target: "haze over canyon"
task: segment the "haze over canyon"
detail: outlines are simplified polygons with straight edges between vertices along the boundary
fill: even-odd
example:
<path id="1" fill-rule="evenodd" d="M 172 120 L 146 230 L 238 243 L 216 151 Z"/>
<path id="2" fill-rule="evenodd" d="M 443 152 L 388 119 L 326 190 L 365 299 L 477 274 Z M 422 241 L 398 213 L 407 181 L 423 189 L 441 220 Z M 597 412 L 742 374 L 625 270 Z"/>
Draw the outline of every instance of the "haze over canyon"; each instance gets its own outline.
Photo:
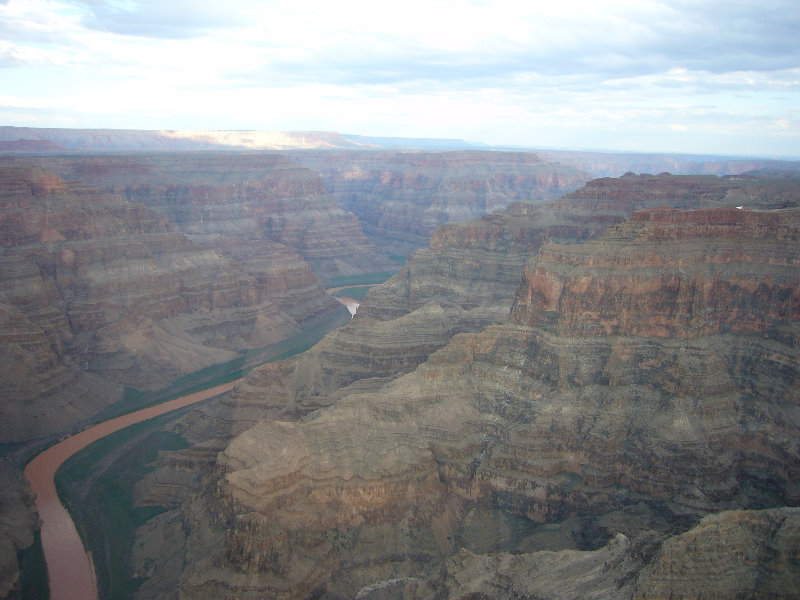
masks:
<path id="1" fill-rule="evenodd" d="M 100 597 L 165 598 L 394 599 L 800 597 L 800 163 L 756 158 L 490 149 L 455 140 L 376 138 L 327 132 L 206 132 L 0 128 L 0 598 L 32 598 L 43 583 L 39 521 L 21 469 L 38 451 L 91 424 L 196 389 L 244 376 L 230 392 L 109 441 L 66 465 L 58 488 L 91 552 Z M 326 289 L 371 284 L 354 316 Z"/>

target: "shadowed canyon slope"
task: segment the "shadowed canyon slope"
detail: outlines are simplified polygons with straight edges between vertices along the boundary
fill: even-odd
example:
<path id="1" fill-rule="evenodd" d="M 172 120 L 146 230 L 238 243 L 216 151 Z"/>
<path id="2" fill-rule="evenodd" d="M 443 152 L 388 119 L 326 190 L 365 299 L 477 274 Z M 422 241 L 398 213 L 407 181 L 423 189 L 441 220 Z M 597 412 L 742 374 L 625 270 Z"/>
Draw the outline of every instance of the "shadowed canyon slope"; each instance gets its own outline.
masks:
<path id="1" fill-rule="evenodd" d="M 180 231 L 190 235 L 193 240 L 221 251 L 236 252 L 241 260 L 245 252 L 254 257 L 267 255 L 277 243 L 292 248 L 310 264 L 316 276 L 324 281 L 350 276 L 396 269 L 397 265 L 365 238 L 356 216 L 340 208 L 326 191 L 323 182 L 311 172 L 278 155 L 224 154 L 199 154 L 140 155 L 63 157 L 40 158 L 39 163 L 69 180 L 88 181 L 164 215 Z"/>
<path id="2" fill-rule="evenodd" d="M 553 162 L 547 162 L 531 152 L 460 151 L 456 152 L 355 152 L 341 153 L 299 152 L 291 154 L 294 159 L 318 173 L 339 205 L 357 215 L 366 233 L 377 245 L 393 254 L 406 256 L 415 250 L 426 247 L 433 231 L 441 224 L 469 220 L 500 210 L 515 201 L 540 202 L 558 197 L 581 186 L 591 177 L 585 172 Z"/>
<path id="3" fill-rule="evenodd" d="M 719 513 L 728 540 L 781 529 L 773 550 L 755 556 L 742 580 L 751 592 L 768 580 L 788 590 L 794 581 L 780 565 L 793 564 L 797 538 L 796 513 L 782 507 L 800 502 L 798 432 L 798 358 L 800 218 L 796 210 L 736 210 L 742 196 L 767 209 L 798 203 L 792 183 L 661 176 L 599 180 L 547 207 L 511 206 L 505 214 L 439 228 L 428 250 L 417 252 L 397 276 L 370 292 L 355 319 L 299 358 L 256 369 L 220 406 L 214 426 L 220 440 L 237 433 L 216 461 L 217 477 L 196 497 L 142 529 L 137 542 L 136 573 L 150 577 L 138 596 L 153 597 L 178 585 L 177 597 L 204 598 L 264 594 L 279 598 L 328 597 L 573 597 L 591 592 L 600 597 L 646 597 L 650 589 L 666 589 L 677 597 L 694 592 L 679 582 L 702 579 L 709 562 L 685 560 L 676 551 L 705 515 Z M 214 458 L 197 450 L 176 453 L 150 485 L 151 491 L 195 465 L 211 466 Z M 165 559 L 149 541 L 168 529 L 181 543 L 185 566 L 158 571 Z M 708 561 L 735 561 L 735 545 L 707 549 Z M 207 425 L 208 415 L 186 421 L 198 431 Z M 669 569 L 682 570 L 683 580 L 670 579 Z M 662 204 L 703 210 L 651 208 Z M 778 570 L 772 580 L 757 574 Z"/>
<path id="4" fill-rule="evenodd" d="M 234 250 L 227 256 L 174 230 L 165 217 L 140 204 L 128 202 L 116 195 L 69 182 L 38 167 L 3 168 L 2 262 L 3 359 L 0 363 L 4 373 L 2 440 L 17 441 L 63 429 L 119 399 L 122 385 L 151 390 L 163 387 L 179 376 L 239 356 L 242 350 L 264 348 L 298 335 L 304 327 L 345 320 L 341 307 L 329 298 L 314 279 L 306 263 L 286 246 L 271 243 L 256 260 L 242 260 Z"/>

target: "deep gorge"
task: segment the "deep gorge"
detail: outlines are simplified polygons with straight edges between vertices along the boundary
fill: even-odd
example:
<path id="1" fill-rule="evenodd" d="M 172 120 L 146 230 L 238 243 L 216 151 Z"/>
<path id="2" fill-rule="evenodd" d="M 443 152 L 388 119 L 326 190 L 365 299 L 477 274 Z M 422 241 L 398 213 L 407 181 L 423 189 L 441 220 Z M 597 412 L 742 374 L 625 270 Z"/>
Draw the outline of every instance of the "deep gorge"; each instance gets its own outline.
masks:
<path id="1" fill-rule="evenodd" d="M 163 451 L 133 487 L 134 504 L 159 513 L 137 529 L 126 561 L 136 598 L 428 598 L 575 597 L 689 597 L 704 585 L 708 560 L 732 565 L 713 589 L 791 596 L 798 588 L 797 549 L 800 545 L 797 328 L 800 315 L 798 177 L 765 173 L 742 176 L 645 174 L 590 180 L 586 173 L 529 153 L 332 153 L 2 157 L 1 239 L 2 435 L 10 465 L 24 455 L 19 449 L 65 434 L 130 399 L 132 389 L 149 394 L 203 368 L 238 360 L 250 373 L 230 394 L 196 408 L 163 428 L 183 447 Z M 354 318 L 323 289 L 350 280 L 379 283 L 369 291 Z M 31 523 L 12 535 L 5 564 L 30 542 Z M 720 541 L 695 557 L 698 536 Z M 311 347 L 293 357 L 276 360 L 305 341 Z M 19 598 L 19 584 L 11 578 L 4 593 Z M 744 564 L 731 557 L 738 551 L 752 557 Z M 154 540 L 171 539 L 168 551 Z"/>

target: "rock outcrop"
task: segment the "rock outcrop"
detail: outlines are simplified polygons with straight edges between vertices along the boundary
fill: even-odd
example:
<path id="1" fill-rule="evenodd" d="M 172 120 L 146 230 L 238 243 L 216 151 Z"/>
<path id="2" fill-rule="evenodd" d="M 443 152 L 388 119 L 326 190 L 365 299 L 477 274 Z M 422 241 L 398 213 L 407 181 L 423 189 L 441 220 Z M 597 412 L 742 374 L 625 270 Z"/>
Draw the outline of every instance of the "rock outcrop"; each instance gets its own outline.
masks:
<path id="1" fill-rule="evenodd" d="M 34 499 L 28 487 L 23 481 L 21 475 L 4 459 L 0 459 L 0 489 L 3 493 L 0 497 L 0 598 L 20 597 L 20 568 L 18 557 L 21 551 L 32 544 L 34 532 L 38 527 L 38 517 L 34 504 Z"/>
<path id="2" fill-rule="evenodd" d="M 510 306 L 524 263 L 548 240 L 579 243 L 598 236 L 610 226 L 625 221 L 637 210 L 666 206 L 688 209 L 708 207 L 736 207 L 774 209 L 797 205 L 800 191 L 796 181 L 764 178 L 722 178 L 714 176 L 681 177 L 668 175 L 632 175 L 616 179 L 606 178 L 592 181 L 561 199 L 543 204 L 514 203 L 499 213 L 485 216 L 478 220 L 443 225 L 433 233 L 429 248 L 416 252 L 398 274 L 383 285 L 370 291 L 369 298 L 359 309 L 359 315 L 384 320 L 398 317 L 432 301 L 444 304 L 455 304 L 464 308 Z"/>
<path id="3" fill-rule="evenodd" d="M 655 559 L 641 574 L 636 583 L 634 598 L 643 600 L 650 598 L 696 598 L 700 597 L 733 598 L 800 598 L 800 507 L 787 507 L 758 511 L 730 511 L 707 516 L 693 529 L 668 539 L 662 545 Z"/>
<path id="4" fill-rule="evenodd" d="M 541 551 L 532 553 L 479 555 L 463 550 L 448 560 L 442 584 L 453 600 L 478 597 L 498 600 L 510 597 L 561 599 L 584 597 L 608 599 L 683 598 L 797 598 L 800 587 L 800 520 L 799 509 L 786 507 L 756 511 L 727 511 L 704 517 L 698 525 L 686 532 L 666 539 L 652 562 L 642 570 L 642 553 L 622 534 L 618 534 L 605 546 L 593 551 Z M 399 597 L 418 598 L 432 597 L 418 587 Z"/>
<path id="5" fill-rule="evenodd" d="M 591 177 L 585 172 L 553 162 L 547 162 L 531 152 L 503 152 L 460 151 L 431 153 L 427 152 L 293 153 L 291 157 L 320 174 L 328 189 L 339 205 L 357 215 L 367 235 L 380 247 L 395 255 L 407 256 L 415 250 L 426 247 L 433 231 L 441 224 L 474 219 L 499 210 L 514 202 L 541 202 L 558 197 L 581 186 Z"/>
<path id="6" fill-rule="evenodd" d="M 487 593 L 458 583 L 476 579 L 449 559 L 461 548 L 474 555 L 507 552 L 535 555 L 519 559 L 458 556 L 465 569 L 494 569 L 500 578 L 557 560 L 540 552 L 595 551 L 608 544 L 603 564 L 615 572 L 599 577 L 590 556 L 563 554 L 560 559 L 582 565 L 589 584 L 630 594 L 638 562 L 651 556 L 653 542 L 693 526 L 702 516 L 728 509 L 756 509 L 797 504 L 800 467 L 797 445 L 798 364 L 800 217 L 796 211 L 762 212 L 728 209 L 688 211 L 646 210 L 597 239 L 580 245 L 548 244 L 528 263 L 509 321 L 457 336 L 413 371 L 378 388 L 357 389 L 304 419 L 263 421 L 236 437 L 219 457 L 220 478 L 204 497 L 186 508 L 186 522 L 208 518 L 214 524 L 202 533 L 187 525 L 190 564 L 182 576 L 180 594 L 194 598 L 265 594 L 280 598 L 367 595 L 393 589 L 421 598 L 443 584 L 463 593 Z M 522 580 L 506 588 L 526 595 L 532 591 Z"/>
<path id="7" fill-rule="evenodd" d="M 591 598 L 599 600 L 626 599 L 631 597 L 636 572 L 641 566 L 641 561 L 636 556 L 630 540 L 622 534 L 617 534 L 608 544 L 597 550 L 590 551 L 568 550 L 514 554 L 504 553 L 485 555 L 462 550 L 447 561 L 446 575 L 442 583 L 452 600 L 464 600 L 477 597 L 488 600 L 499 600 L 507 598 L 533 598 L 551 600 L 569 600 L 577 598 Z M 415 590 L 415 597 L 422 598 Z"/>
<path id="8" fill-rule="evenodd" d="M 325 294 L 302 259 L 284 245 L 272 244 L 272 254 L 235 260 L 242 253 L 234 246 L 227 257 L 173 229 L 164 216 L 112 194 L 67 181 L 39 167 L 7 167 L 0 174 L 4 183 L 0 221 L 0 281 L 0 336 L 3 340 L 0 365 L 2 371 L 0 440 L 19 441 L 68 428 L 121 398 L 123 385 L 149 391 L 165 386 L 181 375 L 241 356 L 241 351 L 267 348 L 302 334 L 307 327 L 331 327 L 348 319 L 348 312 Z"/>
<path id="9" fill-rule="evenodd" d="M 236 252 L 239 259 L 253 258 L 251 269 L 259 270 L 262 265 L 259 259 L 276 251 L 276 244 L 287 246 L 304 258 L 320 281 L 326 282 L 356 275 L 397 270 L 397 265 L 365 238 L 357 217 L 339 207 L 325 189 L 323 182 L 309 170 L 299 167 L 279 154 L 203 154 L 129 155 L 39 158 L 38 162 L 66 179 L 90 182 L 135 203 L 143 205 L 164 216 L 177 230 L 190 236 L 192 241 L 220 252 Z"/>

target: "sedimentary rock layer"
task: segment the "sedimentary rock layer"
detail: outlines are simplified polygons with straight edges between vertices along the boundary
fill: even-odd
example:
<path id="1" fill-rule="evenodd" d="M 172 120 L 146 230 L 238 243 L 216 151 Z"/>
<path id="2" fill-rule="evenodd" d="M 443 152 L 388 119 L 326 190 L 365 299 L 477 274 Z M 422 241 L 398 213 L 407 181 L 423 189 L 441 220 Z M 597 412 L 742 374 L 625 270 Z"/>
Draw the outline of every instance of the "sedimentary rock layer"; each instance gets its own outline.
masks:
<path id="1" fill-rule="evenodd" d="M 371 291 L 367 301 L 359 308 L 359 315 L 385 320 L 398 317 L 429 302 L 451 303 L 466 308 L 509 305 L 525 263 L 547 240 L 577 243 L 599 236 L 609 226 L 623 222 L 637 210 L 662 206 L 673 206 L 686 209 L 709 207 L 757 207 L 774 209 L 797 205 L 800 189 L 794 181 L 750 178 L 688 177 L 635 175 L 620 178 L 596 180 L 558 200 L 539 205 L 513 203 L 499 214 L 489 215 L 477 220 L 440 226 L 433 234 L 429 248 L 415 253 L 398 275 Z"/>
<path id="2" fill-rule="evenodd" d="M 274 248 L 274 243 L 283 244 L 301 255 L 321 280 L 328 281 L 343 277 L 395 269 L 396 265 L 365 238 L 355 215 L 340 208 L 326 191 L 323 182 L 312 172 L 276 155 L 206 154 L 137 155 L 41 158 L 37 161 L 65 178 L 89 182 L 163 215 L 180 231 L 191 236 L 193 240 L 219 251 L 239 247 L 240 254 L 263 256 Z"/>
<path id="3" fill-rule="evenodd" d="M 705 517 L 694 529 L 664 541 L 654 562 L 646 568 L 638 578 L 634 598 L 643 600 L 649 598 L 689 598 L 706 597 L 729 598 L 743 597 L 754 598 L 797 598 L 800 592 L 800 507 L 787 507 L 758 511 L 730 511 Z"/>
<path id="4" fill-rule="evenodd" d="M 273 243 L 269 256 L 241 257 L 244 250 L 234 246 L 227 257 L 173 229 L 163 215 L 112 194 L 67 181 L 39 167 L 7 167 L 0 174 L 4 183 L 0 209 L 0 282 L 0 323 L 3 415 L 0 439 L 14 442 L 65 428 L 121 398 L 122 384 L 146 390 L 163 387 L 182 374 L 238 357 L 242 350 L 264 348 L 300 334 L 305 326 L 345 321 L 349 314 L 318 286 L 305 262 L 285 246 Z"/>
<path id="5" fill-rule="evenodd" d="M 580 186 L 590 178 L 587 173 L 552 162 L 546 162 L 531 152 L 494 152 L 460 151 L 432 153 L 373 152 L 355 153 L 292 153 L 294 159 L 320 174 L 328 189 L 339 205 L 357 215 L 367 235 L 380 247 L 394 254 L 406 256 L 417 249 L 426 247 L 435 228 L 445 223 L 469 220 L 497 211 L 516 201 L 538 202 L 559 197 Z"/>
<path id="6" fill-rule="evenodd" d="M 519 521 L 497 541 L 497 549 L 535 551 L 544 537 L 533 524 L 588 518 L 607 537 L 620 533 L 637 545 L 654 529 L 662 536 L 693 524 L 700 516 L 729 508 L 757 509 L 800 502 L 793 483 L 800 475 L 797 408 L 800 373 L 795 343 L 800 322 L 795 291 L 800 283 L 797 213 L 723 211 L 645 211 L 595 241 L 580 245 L 549 245 L 528 264 L 511 320 L 476 333 L 458 335 L 414 371 L 375 390 L 351 394 L 300 422 L 264 422 L 241 434 L 226 449 L 217 463 L 225 471 L 207 504 L 226 533 L 224 549 L 192 565 L 184 575 L 182 593 L 199 598 L 208 590 L 223 597 L 249 590 L 289 598 L 312 592 L 351 596 L 374 585 L 404 578 L 434 581 L 442 560 L 460 547 L 479 552 L 481 519 L 468 518 L 477 511 Z M 583 303 L 570 300 L 589 276 L 592 291 Z M 587 538 L 572 538 L 553 550 L 586 548 Z M 741 316 L 736 327 L 720 316 L 734 311 Z M 716 283 L 708 288 L 698 283 L 698 274 Z M 541 281 L 557 281 L 542 292 Z"/>

